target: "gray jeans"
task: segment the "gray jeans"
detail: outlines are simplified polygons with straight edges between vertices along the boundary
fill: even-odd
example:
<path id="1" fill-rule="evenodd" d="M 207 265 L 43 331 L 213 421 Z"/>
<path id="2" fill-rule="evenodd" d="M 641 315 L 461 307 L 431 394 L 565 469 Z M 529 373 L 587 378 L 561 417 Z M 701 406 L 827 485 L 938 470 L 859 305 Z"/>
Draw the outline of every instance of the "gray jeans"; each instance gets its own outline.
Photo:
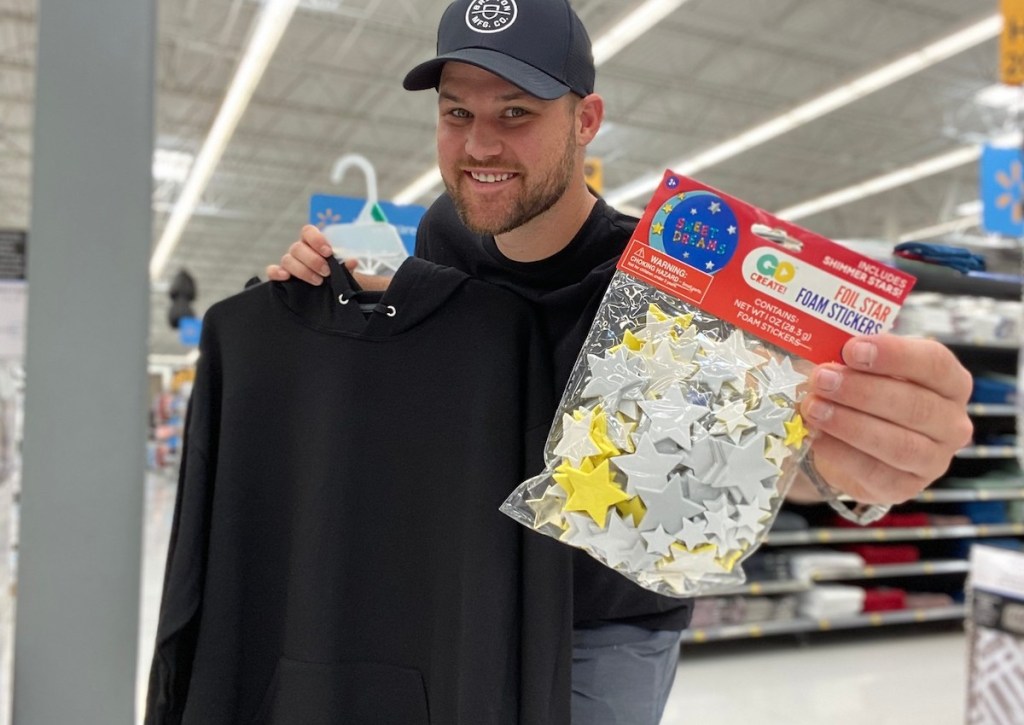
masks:
<path id="1" fill-rule="evenodd" d="M 608 624 L 598 628 L 574 630 L 571 705 L 573 725 L 658 725 L 670 693 L 679 657 L 679 633 L 674 631 L 654 631 L 627 625 Z"/>

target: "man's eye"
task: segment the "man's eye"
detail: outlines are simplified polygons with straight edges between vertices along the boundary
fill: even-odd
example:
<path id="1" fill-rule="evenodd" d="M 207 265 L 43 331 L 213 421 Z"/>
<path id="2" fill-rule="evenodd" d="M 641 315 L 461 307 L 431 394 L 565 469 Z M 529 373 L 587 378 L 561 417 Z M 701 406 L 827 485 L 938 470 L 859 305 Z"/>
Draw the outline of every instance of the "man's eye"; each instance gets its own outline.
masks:
<path id="1" fill-rule="evenodd" d="M 470 118 L 469 112 L 464 109 L 459 108 L 455 108 L 448 111 L 448 115 L 460 119 L 466 119 Z"/>
<path id="2" fill-rule="evenodd" d="M 520 107 L 514 107 L 506 110 L 504 114 L 506 117 L 513 118 L 517 118 L 525 116 L 529 113 L 527 110 Z"/>

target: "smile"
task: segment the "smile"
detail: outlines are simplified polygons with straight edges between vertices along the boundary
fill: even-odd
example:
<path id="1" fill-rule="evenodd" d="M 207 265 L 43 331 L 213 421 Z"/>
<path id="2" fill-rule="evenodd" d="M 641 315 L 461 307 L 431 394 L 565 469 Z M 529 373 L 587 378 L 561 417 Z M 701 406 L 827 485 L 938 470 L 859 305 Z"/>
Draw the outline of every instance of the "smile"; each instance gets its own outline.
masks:
<path id="1" fill-rule="evenodd" d="M 518 174 L 510 173 L 501 173 L 497 174 L 489 173 L 483 173 L 470 171 L 469 174 L 475 181 L 483 183 L 496 183 L 506 181 L 515 177 Z"/>

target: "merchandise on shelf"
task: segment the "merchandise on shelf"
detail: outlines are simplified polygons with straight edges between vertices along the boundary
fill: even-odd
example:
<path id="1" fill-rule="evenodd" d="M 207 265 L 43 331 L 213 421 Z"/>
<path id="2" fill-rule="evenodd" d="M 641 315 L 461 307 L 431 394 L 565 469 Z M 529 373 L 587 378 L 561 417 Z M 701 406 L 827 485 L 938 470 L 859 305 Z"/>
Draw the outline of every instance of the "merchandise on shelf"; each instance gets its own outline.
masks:
<path id="1" fill-rule="evenodd" d="M 864 600 L 862 609 L 863 613 L 901 610 L 907 608 L 907 593 L 902 589 L 886 587 L 866 588 L 864 592 Z"/>
<path id="2" fill-rule="evenodd" d="M 809 590 L 798 595 L 799 602 L 798 612 L 801 616 L 817 620 L 858 615 L 862 612 L 865 599 L 865 590 L 861 587 L 845 585 L 830 584 L 816 586 Z"/>
<path id="3" fill-rule="evenodd" d="M 1024 711 L 1024 693 L 1020 685 L 1020 674 L 1024 666 L 1024 554 L 977 545 L 971 550 L 970 595 L 970 609 L 968 618 L 969 674 L 967 723 L 1016 723 Z"/>
<path id="4" fill-rule="evenodd" d="M 1021 302 L 1017 301 L 967 296 L 949 296 L 933 292 L 920 292 L 909 295 L 896 321 L 893 331 L 900 335 L 934 337 L 948 342 L 1016 346 L 1020 339 Z"/>
<path id="5" fill-rule="evenodd" d="M 194 369 L 190 368 L 181 370 L 172 377 L 169 388 L 156 395 L 152 403 L 149 441 L 147 445 L 147 467 L 154 471 L 175 471 L 179 463 L 183 443 L 184 425 L 194 377 Z"/>

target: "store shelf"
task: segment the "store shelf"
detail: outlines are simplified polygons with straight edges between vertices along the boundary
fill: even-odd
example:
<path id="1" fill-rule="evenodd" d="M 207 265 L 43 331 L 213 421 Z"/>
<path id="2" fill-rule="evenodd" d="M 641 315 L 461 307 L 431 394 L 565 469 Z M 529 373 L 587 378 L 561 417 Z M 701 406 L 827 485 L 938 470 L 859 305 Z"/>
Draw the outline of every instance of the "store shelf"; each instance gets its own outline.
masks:
<path id="1" fill-rule="evenodd" d="M 1016 535 L 1024 535 L 1024 523 L 1007 523 L 971 526 L 897 527 L 841 528 L 822 528 L 803 531 L 790 531 L 770 533 L 765 543 L 778 546 L 812 544 L 844 543 L 890 541 L 908 541 Z"/>
<path id="2" fill-rule="evenodd" d="M 963 619 L 966 609 L 964 605 L 956 605 L 947 607 L 874 613 L 829 619 L 812 620 L 800 618 L 788 621 L 766 622 L 756 624 L 732 625 L 702 629 L 691 629 L 683 632 L 681 642 L 686 643 L 699 643 L 724 640 L 754 638 L 776 635 L 873 627 Z"/>
<path id="3" fill-rule="evenodd" d="M 812 576 L 813 582 L 828 582 L 913 576 L 926 576 L 944 574 L 956 574 L 968 572 L 968 564 L 967 560 L 954 559 L 947 560 L 922 561 L 902 564 L 868 565 L 859 573 L 854 573 L 830 575 L 826 574 Z"/>
<path id="4" fill-rule="evenodd" d="M 883 579 L 895 577 L 922 576 L 965 573 L 968 569 L 968 563 L 965 559 L 925 561 L 901 564 L 877 565 L 869 565 L 858 571 L 851 571 L 843 573 L 813 575 L 810 580 L 772 580 L 748 583 L 744 585 L 717 590 L 699 596 L 765 596 L 798 593 L 810 590 L 816 582 L 854 581 L 872 579 Z"/>
<path id="5" fill-rule="evenodd" d="M 916 501 L 932 503 L 980 501 L 1015 500 L 1024 499 L 1024 487 L 1019 488 L 993 489 L 932 489 L 924 491 L 916 497 Z"/>
<path id="6" fill-rule="evenodd" d="M 998 446 L 986 445 L 965 447 L 956 452 L 955 457 L 963 459 L 1003 459 L 1016 457 L 1016 450 L 1014 446 L 1002 445 Z"/>
<path id="7" fill-rule="evenodd" d="M 1020 341 L 1016 340 L 1003 340 L 988 338 L 957 338 L 939 335 L 933 338 L 950 348 L 961 348 L 982 349 L 1004 351 L 1012 351 L 1016 352 L 1020 346 Z"/>
<path id="8" fill-rule="evenodd" d="M 743 595 L 762 596 L 798 593 L 810 590 L 814 584 L 810 581 L 796 580 L 769 580 L 771 581 L 751 582 L 744 585 L 716 590 L 697 596 L 708 597 L 731 596 Z"/>
<path id="9" fill-rule="evenodd" d="M 1021 277 L 1016 275 L 982 272 L 970 272 L 965 274 L 950 268 L 900 257 L 893 257 L 892 264 L 899 269 L 909 272 L 916 277 L 915 292 L 938 292 L 950 295 L 965 295 L 987 297 L 1006 300 L 1021 300 Z"/>
<path id="10" fill-rule="evenodd" d="M 974 403 L 969 403 L 966 408 L 968 414 L 975 416 L 1006 417 L 1015 416 L 1017 413 L 1016 405 L 1006 404 Z"/>

